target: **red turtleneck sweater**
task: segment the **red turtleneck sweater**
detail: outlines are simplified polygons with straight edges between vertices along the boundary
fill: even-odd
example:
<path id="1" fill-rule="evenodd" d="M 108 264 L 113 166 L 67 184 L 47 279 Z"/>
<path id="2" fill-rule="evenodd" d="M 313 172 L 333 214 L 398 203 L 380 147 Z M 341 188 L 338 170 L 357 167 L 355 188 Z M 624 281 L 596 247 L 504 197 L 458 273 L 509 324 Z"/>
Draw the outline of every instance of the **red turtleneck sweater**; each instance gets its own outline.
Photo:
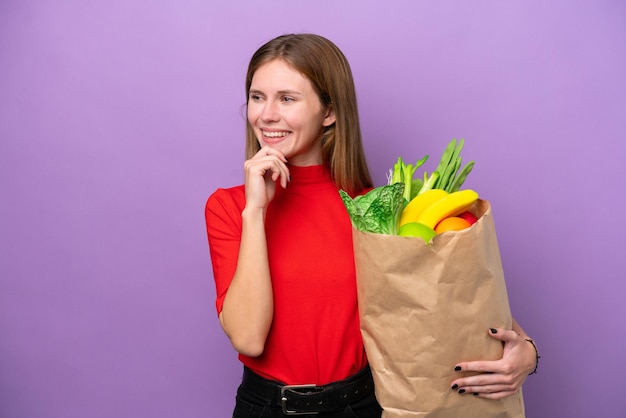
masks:
<path id="1" fill-rule="evenodd" d="M 274 316 L 263 354 L 256 358 L 239 355 L 240 360 L 259 375 L 288 384 L 324 384 L 343 379 L 361 370 L 367 363 L 359 327 L 351 224 L 343 203 L 327 169 L 323 166 L 297 167 L 290 166 L 291 181 L 285 190 L 278 186 L 275 197 L 268 207 L 266 218 L 266 230 L 270 269 L 274 294 Z M 245 205 L 244 185 L 226 189 L 218 189 L 208 199 L 205 211 L 207 231 L 217 295 L 216 310 L 221 311 L 224 299 L 235 271 L 241 237 L 241 213 Z"/>

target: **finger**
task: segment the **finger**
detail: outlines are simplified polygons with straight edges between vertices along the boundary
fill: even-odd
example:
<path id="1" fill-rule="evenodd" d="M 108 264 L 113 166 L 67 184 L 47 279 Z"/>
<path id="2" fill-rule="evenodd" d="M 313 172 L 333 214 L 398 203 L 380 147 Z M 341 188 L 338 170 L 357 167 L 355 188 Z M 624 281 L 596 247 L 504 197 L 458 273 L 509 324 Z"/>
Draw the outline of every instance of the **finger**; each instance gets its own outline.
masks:
<path id="1" fill-rule="evenodd" d="M 475 396 L 490 399 L 501 399 L 513 395 L 518 392 L 517 388 L 513 388 L 508 386 L 489 386 L 485 387 L 478 387 L 466 388 L 467 392 L 465 393 L 471 393 Z"/>
<path id="2" fill-rule="evenodd" d="M 244 165 L 245 172 L 252 175 L 258 175 L 270 178 L 275 181 L 280 177 L 282 177 L 284 187 L 289 177 L 289 171 L 284 161 L 280 160 L 280 157 L 275 155 L 265 156 L 256 154 L 253 159 L 247 160 Z"/>
<path id="3" fill-rule="evenodd" d="M 506 364 L 501 360 L 487 361 L 475 361 L 458 363 L 453 370 L 457 371 L 487 373 L 492 372 L 506 372 Z M 513 346 L 524 340 L 514 331 L 501 328 L 490 328 L 488 333 L 493 338 L 506 344 L 510 342 Z"/>
<path id="4" fill-rule="evenodd" d="M 272 181 L 276 181 L 280 179 L 280 183 L 283 188 L 286 188 L 289 180 L 290 180 L 290 176 L 289 171 L 284 164 L 279 164 L 276 166 L 276 170 L 272 169 L 270 177 Z"/>
<path id="5" fill-rule="evenodd" d="M 251 160 L 256 161 L 268 161 L 277 162 L 282 174 L 286 174 L 288 179 L 288 169 L 286 165 L 287 163 L 287 159 L 284 154 L 280 151 L 270 147 L 262 147 L 255 155 Z"/>
<path id="6" fill-rule="evenodd" d="M 518 390 L 519 386 L 514 382 L 504 376 L 497 376 L 483 375 L 475 379 L 459 379 L 452 384 L 451 389 L 460 394 L 467 394 L 469 393 L 482 395 L 497 396 L 492 394 L 503 393 L 514 393 Z"/>
<path id="7" fill-rule="evenodd" d="M 501 328 L 489 328 L 489 335 L 493 338 L 505 342 L 512 342 L 517 340 L 520 338 L 519 334 L 514 331 Z"/>
<path id="8" fill-rule="evenodd" d="M 284 154 L 280 151 L 270 147 L 264 146 L 266 147 L 263 147 L 257 152 L 253 158 L 261 158 L 265 157 L 272 156 L 276 157 L 286 164 L 287 160 L 287 159 Z"/>
<path id="9" fill-rule="evenodd" d="M 254 176 L 255 173 L 263 177 L 265 185 L 274 184 L 276 181 L 280 181 L 281 186 L 284 188 L 286 187 L 289 174 L 287 168 L 275 161 L 270 161 L 266 164 L 260 165 L 254 168 L 251 172 Z"/>
<path id="10" fill-rule="evenodd" d="M 463 389 L 468 391 L 468 388 L 492 386 L 507 386 L 510 390 L 512 381 L 507 376 L 497 373 L 484 373 L 482 374 L 474 375 L 456 379 L 451 384 L 451 388 L 454 390 Z"/>
<path id="11" fill-rule="evenodd" d="M 497 400 L 502 399 L 506 397 L 511 396 L 517 393 L 517 391 L 511 391 L 503 390 L 505 391 L 485 392 L 469 392 L 467 393 L 471 393 L 475 396 L 483 398 Z"/>
<path id="12" fill-rule="evenodd" d="M 480 374 L 457 379 L 451 383 L 453 388 L 463 388 L 467 389 L 469 387 L 503 386 L 511 389 L 515 388 L 515 379 L 511 376 L 505 375 L 498 373 L 487 373 L 485 374 Z"/>
<path id="13" fill-rule="evenodd" d="M 283 162 L 277 161 L 275 156 L 267 160 L 247 160 L 244 165 L 245 177 L 245 184 L 246 204 L 252 207 L 265 208 L 270 201 L 274 199 L 276 184 L 276 180 L 280 178 L 280 184 L 285 189 L 289 173 Z"/>
<path id="14" fill-rule="evenodd" d="M 290 179 L 290 175 L 289 170 L 283 161 L 274 161 L 274 165 L 272 171 L 271 180 L 276 181 L 280 179 L 280 183 L 283 188 L 287 188 L 287 184 Z"/>
<path id="15" fill-rule="evenodd" d="M 509 392 L 514 391 L 514 388 L 508 385 L 488 385 L 486 386 L 465 386 L 454 389 L 459 394 L 472 394 L 474 393 L 486 395 L 488 394 L 500 392 Z"/>
<path id="16" fill-rule="evenodd" d="M 499 363 L 501 363 L 501 360 L 496 360 L 492 361 L 475 361 L 465 362 L 459 363 L 455 366 L 454 371 L 459 372 L 469 372 L 488 373 L 492 373 L 500 371 Z"/>

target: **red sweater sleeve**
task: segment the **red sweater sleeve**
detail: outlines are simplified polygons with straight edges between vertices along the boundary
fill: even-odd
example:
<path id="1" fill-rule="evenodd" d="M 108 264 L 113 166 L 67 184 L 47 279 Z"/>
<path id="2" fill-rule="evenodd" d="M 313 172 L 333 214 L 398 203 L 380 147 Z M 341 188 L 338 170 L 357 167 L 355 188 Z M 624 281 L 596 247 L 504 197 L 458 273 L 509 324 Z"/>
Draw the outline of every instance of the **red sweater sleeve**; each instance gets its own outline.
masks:
<path id="1" fill-rule="evenodd" d="M 241 213 L 245 205 L 245 193 L 243 185 L 228 189 L 218 189 L 208 198 L 205 208 L 205 218 L 214 278 L 216 287 L 216 304 L 217 314 L 221 312 L 226 293 L 235 272 L 241 237 Z"/>

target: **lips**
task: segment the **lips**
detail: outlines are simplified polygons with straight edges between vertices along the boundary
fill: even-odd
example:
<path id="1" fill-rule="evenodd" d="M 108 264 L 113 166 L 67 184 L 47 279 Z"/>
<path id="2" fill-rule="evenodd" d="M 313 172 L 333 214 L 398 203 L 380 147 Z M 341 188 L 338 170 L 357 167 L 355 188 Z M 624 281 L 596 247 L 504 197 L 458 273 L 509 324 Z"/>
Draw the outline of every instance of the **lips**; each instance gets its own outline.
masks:
<path id="1" fill-rule="evenodd" d="M 290 133 L 287 131 L 271 131 L 261 130 L 262 133 L 265 138 L 281 138 L 286 136 Z"/>
<path id="2" fill-rule="evenodd" d="M 276 144 L 280 142 L 289 135 L 291 134 L 291 131 L 279 130 L 268 130 L 260 129 L 262 137 L 263 142 L 267 144 Z"/>

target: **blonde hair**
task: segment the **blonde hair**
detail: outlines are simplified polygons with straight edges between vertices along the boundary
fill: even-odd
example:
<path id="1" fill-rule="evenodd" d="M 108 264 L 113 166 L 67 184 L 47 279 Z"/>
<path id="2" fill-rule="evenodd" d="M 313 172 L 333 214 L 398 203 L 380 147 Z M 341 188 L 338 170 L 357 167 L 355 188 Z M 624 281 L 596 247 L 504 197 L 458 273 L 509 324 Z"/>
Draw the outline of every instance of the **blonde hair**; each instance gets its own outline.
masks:
<path id="1" fill-rule="evenodd" d="M 336 119 L 334 124 L 325 128 L 322 141 L 322 160 L 329 168 L 333 180 L 338 187 L 352 194 L 373 186 L 367 165 L 362 142 L 355 88 L 352 73 L 348 62 L 341 50 L 333 43 L 322 36 L 311 34 L 291 34 L 280 36 L 266 43 L 255 52 L 249 64 L 246 79 L 246 95 L 248 94 L 254 74 L 259 67 L 273 60 L 282 59 L 308 79 L 318 95 L 322 105 L 333 110 Z M 246 158 L 251 158 L 260 149 L 260 145 L 249 123 L 246 125 Z"/>

